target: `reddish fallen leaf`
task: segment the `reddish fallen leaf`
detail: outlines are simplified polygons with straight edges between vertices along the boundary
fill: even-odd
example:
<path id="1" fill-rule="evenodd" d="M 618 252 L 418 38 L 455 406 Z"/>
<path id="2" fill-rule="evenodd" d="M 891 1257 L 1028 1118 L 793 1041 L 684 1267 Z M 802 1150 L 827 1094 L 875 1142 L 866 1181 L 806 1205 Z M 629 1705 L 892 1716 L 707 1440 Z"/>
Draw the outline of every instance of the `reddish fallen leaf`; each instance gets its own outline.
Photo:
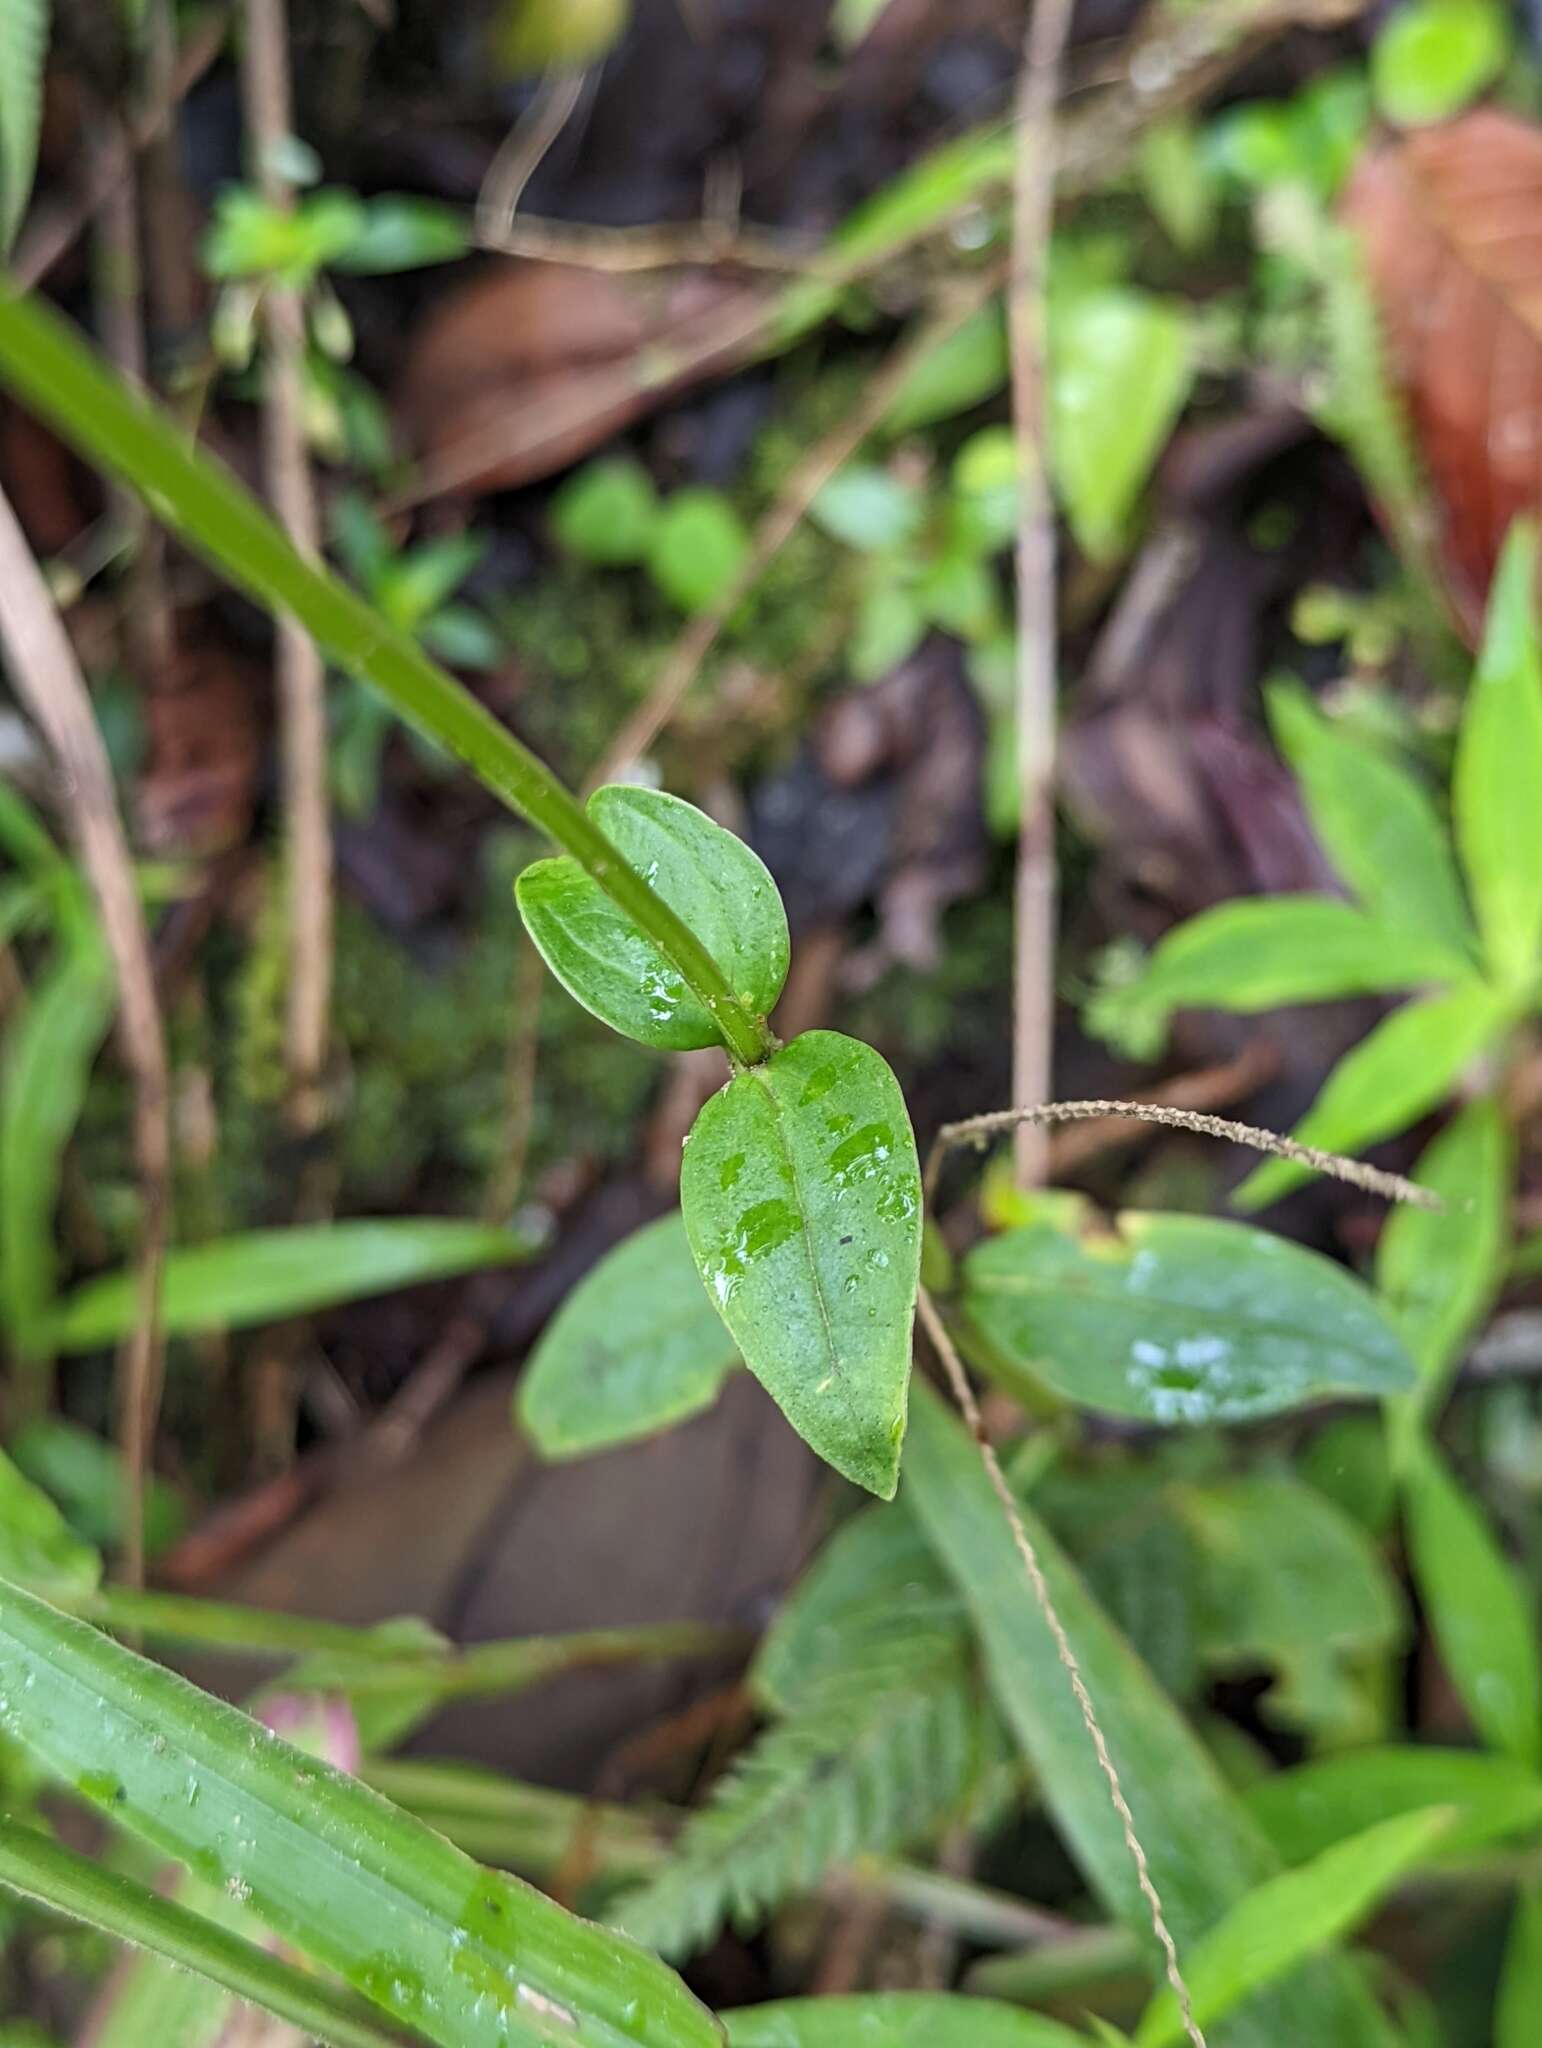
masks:
<path id="1" fill-rule="evenodd" d="M 1487 108 L 1374 149 L 1361 163 L 1345 200 L 1345 218 L 1360 232 L 1384 329 L 1391 373 L 1403 397 L 1435 500 L 1440 558 L 1451 600 L 1467 636 L 1477 638 L 1490 577 L 1506 530 L 1515 515 L 1542 506 L 1542 127 Z"/>
<path id="2" fill-rule="evenodd" d="M 732 364 L 759 323 L 766 300 L 764 286 L 716 278 L 701 271 L 620 275 L 560 264 L 515 260 L 500 262 L 437 303 L 413 340 L 397 396 L 398 416 L 423 468 L 411 499 L 512 488 L 565 468 L 677 392 Z"/>
<path id="3" fill-rule="evenodd" d="M 184 624 L 172 673 L 142 695 L 147 750 L 134 789 L 134 825 L 139 844 L 154 853 L 204 856 L 221 852 L 246 838 L 262 772 L 267 686 L 261 670 L 197 627 Z"/>

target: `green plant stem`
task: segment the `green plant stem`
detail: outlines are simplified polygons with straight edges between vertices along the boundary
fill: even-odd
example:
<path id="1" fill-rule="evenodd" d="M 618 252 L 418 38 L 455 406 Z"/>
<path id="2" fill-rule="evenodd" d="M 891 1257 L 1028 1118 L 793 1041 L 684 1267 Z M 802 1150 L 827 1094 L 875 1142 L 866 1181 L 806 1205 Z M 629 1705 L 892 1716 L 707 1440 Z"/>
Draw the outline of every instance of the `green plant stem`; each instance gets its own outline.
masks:
<path id="1" fill-rule="evenodd" d="M 1030 2005 L 1073 1994 L 1118 1978 L 1149 1976 L 1149 1960 L 1132 1931 L 1113 1926 L 1089 1928 L 1058 1942 L 1047 1943 L 1022 1953 L 981 1959 L 968 1970 L 964 1988 L 972 1993 Z"/>
<path id="2" fill-rule="evenodd" d="M 731 1056 L 742 1065 L 757 1065 L 776 1048 L 767 1024 L 744 1008 L 706 948 L 633 869 L 546 766 L 408 636 L 394 628 L 332 571 L 304 559 L 259 503 L 223 466 L 193 445 L 158 407 L 120 382 L 63 318 L 7 281 L 0 288 L 0 380 L 89 461 L 123 480 L 142 496 L 153 514 L 272 613 L 298 622 L 339 666 L 379 691 L 406 722 L 460 759 L 495 796 L 527 818 L 574 858 L 669 959 L 714 1021 Z"/>
<path id="3" fill-rule="evenodd" d="M 0 1883 L 77 1921 L 160 1956 L 297 2026 L 305 2036 L 338 2048 L 399 2048 L 404 2037 L 372 2019 L 359 2002 L 236 1934 L 117 1873 L 109 1871 L 32 1830 L 0 1818 Z"/>

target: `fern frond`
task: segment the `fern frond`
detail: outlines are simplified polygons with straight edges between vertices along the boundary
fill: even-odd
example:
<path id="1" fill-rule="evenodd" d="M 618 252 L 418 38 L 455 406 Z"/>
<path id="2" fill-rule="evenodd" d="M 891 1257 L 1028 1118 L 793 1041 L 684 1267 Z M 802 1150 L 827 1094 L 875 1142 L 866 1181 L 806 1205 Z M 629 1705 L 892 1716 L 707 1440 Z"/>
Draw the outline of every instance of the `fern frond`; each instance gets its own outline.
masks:
<path id="1" fill-rule="evenodd" d="M 9 252 L 30 195 L 36 161 L 41 115 L 44 57 L 49 27 L 49 0 L 0 0 L 0 257 Z"/>
<path id="2" fill-rule="evenodd" d="M 786 1898 L 811 1889 L 829 1869 L 858 1855 L 896 1850 L 935 1831 L 967 1798 L 984 1753 L 987 1724 L 965 1645 L 954 1631 L 901 1637 L 892 1629 L 848 1646 L 852 1653 L 840 1671 L 828 1673 L 802 1697 L 795 1711 L 761 1735 L 721 1783 L 709 1805 L 688 1824 L 665 1871 L 621 1902 L 616 1918 L 622 1929 L 666 1955 L 681 1955 L 709 1940 L 727 1919 L 747 1930 Z"/>

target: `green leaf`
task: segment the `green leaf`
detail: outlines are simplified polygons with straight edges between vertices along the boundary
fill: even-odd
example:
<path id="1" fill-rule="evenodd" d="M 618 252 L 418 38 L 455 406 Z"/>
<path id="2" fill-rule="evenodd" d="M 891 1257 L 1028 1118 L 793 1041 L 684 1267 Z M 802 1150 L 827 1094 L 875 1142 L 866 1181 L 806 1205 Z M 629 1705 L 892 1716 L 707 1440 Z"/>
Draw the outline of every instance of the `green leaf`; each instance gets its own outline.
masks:
<path id="1" fill-rule="evenodd" d="M 1408 0 L 1385 21 L 1371 52 L 1371 80 L 1377 108 L 1385 118 L 1401 126 L 1420 126 L 1446 120 L 1474 100 L 1497 78 L 1509 57 L 1513 32 L 1509 10 L 1498 0 Z"/>
<path id="2" fill-rule="evenodd" d="M 836 1470 L 886 1499 L 895 1491 L 905 1419 L 913 1311 L 918 1283 L 922 1204 L 916 1147 L 903 1097 L 889 1067 L 872 1047 L 832 1032 L 811 1030 L 760 1065 L 737 1074 L 702 1110 L 685 1146 L 680 1199 L 690 1246 L 704 1282 L 748 1364 L 804 1439 Z"/>
<path id="3" fill-rule="evenodd" d="M 28 203 L 35 170 L 42 109 L 44 60 L 48 40 L 50 0 L 8 0 L 0 9 L 0 258 L 10 252 Z"/>
<path id="4" fill-rule="evenodd" d="M 365 203 L 363 223 L 333 261 L 334 268 L 357 273 L 395 273 L 454 260 L 465 254 L 470 244 L 467 220 L 462 212 L 434 201 L 410 195 L 394 194 L 375 197 Z"/>
<path id="5" fill-rule="evenodd" d="M 954 459 L 950 476 L 954 495 L 952 511 L 957 543 L 975 550 L 992 553 L 1011 544 L 1017 532 L 1020 498 L 1018 455 L 1013 431 L 1003 424 L 980 429 L 963 444 Z"/>
<path id="6" fill-rule="evenodd" d="M 1133 508 L 1187 398 L 1194 374 L 1188 315 L 1175 303 L 1126 287 L 1103 287 L 1087 291 L 1050 293 L 1050 465 L 1076 539 L 1086 553 L 1098 559 L 1114 559 L 1124 547 Z"/>
<path id="7" fill-rule="evenodd" d="M 775 2001 L 722 2014 L 731 2048 L 1086 2048 L 1086 2037 L 1051 2019 L 1019 2011 L 998 2001 L 945 1993 L 889 1992 Z"/>
<path id="8" fill-rule="evenodd" d="M 1146 130 L 1135 162 L 1144 197 L 1169 238 L 1184 254 L 1195 254 L 1213 238 L 1217 206 L 1214 174 L 1190 119 L 1180 115 L 1153 123 Z"/>
<path id="9" fill-rule="evenodd" d="M 972 1612 L 995 1695 L 1042 1790 L 1045 1805 L 1097 1896 L 1138 1936 L 1154 1967 L 1158 1962 L 1147 1908 L 1120 1824 L 1045 1617 L 1030 1593 L 1020 1556 L 972 1441 L 928 1386 L 918 1382 L 913 1398 L 905 1496 Z M 1099 1716 L 1180 1955 L 1279 1866 L 1262 1835 L 1223 1781 L 1212 1759 L 1125 1641 L 1106 1619 L 1037 1516 L 1024 1509 L 1024 1524 Z M 1233 2016 L 1225 2048 L 1278 2048 L 1284 2042 L 1311 2042 L 1315 2048 L 1362 2048 L 1378 2039 L 1374 2007 L 1356 1976 L 1326 1962 L 1301 1972 Z"/>
<path id="10" fill-rule="evenodd" d="M 916 364 L 882 424 L 885 433 L 903 435 L 972 409 L 1003 390 L 1008 380 L 1009 366 L 1005 316 L 1001 300 L 996 300 L 970 318 Z"/>
<path id="11" fill-rule="evenodd" d="M 614 567 L 639 563 L 647 556 L 659 519 L 659 501 L 650 475 L 638 462 L 620 457 L 590 462 L 570 476 L 553 495 L 549 513 L 553 532 L 561 545 L 582 560 Z"/>
<path id="12" fill-rule="evenodd" d="M 11 1460 L 0 1452 L 0 1578 L 20 1582 L 39 1594 L 68 1603 L 93 1593 L 101 1579 L 102 1561 L 97 1552 L 74 1534 L 51 1498 L 22 1474 Z"/>
<path id="13" fill-rule="evenodd" d="M 738 515 L 723 494 L 700 485 L 676 491 L 665 503 L 654 528 L 646 559 L 648 571 L 660 591 L 685 613 L 703 613 L 723 598 L 742 568 L 749 554 L 749 540 Z"/>
<path id="14" fill-rule="evenodd" d="M 1127 1211 L 1105 1232 L 1076 1231 L 1044 1220 L 981 1242 L 965 1263 L 965 1307 L 1011 1378 L 1042 1382 L 1078 1406 L 1165 1424 L 1232 1422 L 1290 1409 L 1338 1393 L 1381 1395 L 1407 1390 L 1414 1369 L 1400 1338 L 1369 1291 L 1338 1263 L 1282 1238 L 1222 1219 Z"/>
<path id="15" fill-rule="evenodd" d="M 1426 789 L 1379 748 L 1359 741 L 1325 718 L 1300 686 L 1281 684 L 1267 693 L 1273 732 L 1299 780 L 1312 824 L 1344 882 L 1382 924 L 1419 934 L 1451 951 L 1450 974 L 1460 976 L 1472 970 L 1475 936 L 1442 824 Z"/>
<path id="16" fill-rule="evenodd" d="M 646 1436 L 710 1407 L 738 1356 L 701 1284 L 678 1212 L 634 1233 L 600 1262 L 569 1295 L 543 1336 L 521 1381 L 516 1401 L 516 1417 L 546 1458 L 574 1457 Z"/>
<path id="17" fill-rule="evenodd" d="M 788 970 L 789 942 L 785 913 L 774 880 L 750 848 L 695 807 L 663 792 L 611 784 L 589 799 L 589 815 L 716 959 L 745 1008 L 762 1017 L 774 1007 Z M 719 1044 L 719 1027 L 658 948 L 572 858 L 564 856 L 532 863 L 519 877 L 515 892 L 527 930 L 554 976 L 580 1004 L 621 1034 L 663 1049 L 682 1050 Z"/>
<path id="18" fill-rule="evenodd" d="M 397 2037 L 371 2016 L 367 2007 L 236 1933 L 121 1875 L 107 1870 L 45 1836 L 0 1817 L 0 1884 L 146 1951 L 301 2028 L 306 2036 L 338 2048 L 397 2048 Z M 155 2036 L 156 2048 L 171 2048 L 171 2034 L 163 2030 Z M 160 2017 L 163 2029 L 175 2018 L 163 2008 Z"/>
<path id="19" fill-rule="evenodd" d="M 166 1335 L 256 1326 L 371 1295 L 509 1262 L 528 1255 L 532 1244 L 510 1229 L 437 1218 L 392 1218 L 259 1231 L 171 1251 L 164 1265 L 161 1318 Z M 84 1283 L 61 1301 L 46 1326 L 50 1342 L 62 1352 L 85 1351 L 113 1343 L 133 1327 L 137 1311 L 137 1276 L 122 1270 Z"/>
<path id="20" fill-rule="evenodd" d="M 1305 1958 L 1352 1929 L 1409 1870 L 1425 1859 L 1451 1821 L 1450 1809 L 1439 1806 L 1387 1820 L 1329 1849 L 1310 1862 L 1260 1885 L 1190 1951 L 1184 1966 L 1198 2025 L 1208 2028 L 1254 1990 L 1271 1982 Z M 1164 2048 L 1183 2039 L 1184 2030 L 1173 1993 L 1164 1986 L 1147 2009 L 1136 2032 L 1137 2048 Z"/>
<path id="21" fill-rule="evenodd" d="M 1448 948 L 1434 940 L 1393 926 L 1336 898 L 1306 894 L 1236 899 L 1177 926 L 1156 948 L 1144 974 L 1129 987 L 1105 998 L 1117 1011 L 1162 1026 L 1177 1009 L 1213 1007 L 1245 1015 L 1287 1004 L 1398 990 L 1451 976 L 1452 963 Z"/>
<path id="22" fill-rule="evenodd" d="M 1508 1254 L 1514 1161 L 1511 1135 L 1495 1100 L 1485 1098 L 1465 1106 L 1422 1153 L 1415 1178 L 1442 1198 L 1440 1211 L 1405 1205 L 1393 1209 L 1377 1243 L 1376 1287 L 1404 1333 L 1421 1372 L 1420 1403 L 1427 1411 L 1438 1401 L 1462 1348 L 1482 1321 L 1502 1279 Z"/>
<path id="23" fill-rule="evenodd" d="M 1334 1068 L 1312 1107 L 1293 1134 L 1299 1142 L 1351 1155 L 1400 1131 L 1443 1101 L 1475 1060 L 1505 1027 L 1512 1009 L 1504 994 L 1476 981 L 1402 1006 L 1384 1020 Z M 1254 1171 L 1232 1195 L 1241 1207 L 1258 1208 L 1311 1176 L 1312 1168 L 1275 1158 Z"/>
<path id="24" fill-rule="evenodd" d="M 1246 1805 L 1287 1864 L 1303 1863 L 1345 1838 L 1399 1814 L 1439 1805 L 1455 1809 L 1452 1825 L 1439 1844 L 1442 1855 L 1468 1853 L 1504 1836 L 1529 1834 L 1542 1819 L 1542 1777 L 1508 1758 L 1456 1748 L 1387 1746 L 1327 1757 L 1264 1776 L 1244 1794 Z"/>
<path id="25" fill-rule="evenodd" d="M 93 1062 L 107 1029 L 115 998 L 113 980 L 104 954 L 94 937 L 69 947 L 41 979 L 6 1036 L 0 1099 L 0 1317 L 21 1349 L 28 1351 L 47 1345 L 46 1325 L 55 1282 L 54 1221 L 66 1148 L 82 1108 Z"/>
<path id="26" fill-rule="evenodd" d="M 362 1992 L 395 2019 L 446 2048 L 716 2048 L 718 2026 L 668 1970 L 627 1943 L 575 1918 L 518 1881 L 487 1871 L 352 1778 L 293 1749 L 245 1716 L 16 1588 L 0 1593 L 0 1692 L 5 1730 L 125 1827 L 244 1899 L 273 1932 Z"/>
<path id="27" fill-rule="evenodd" d="M 834 538 L 853 548 L 869 552 L 894 547 L 916 535 L 925 509 L 920 489 L 877 464 L 854 462 L 846 465 L 821 488 L 810 506 L 810 517 Z"/>
<path id="28" fill-rule="evenodd" d="M 873 575 L 862 594 L 847 653 L 851 673 L 858 681 L 872 681 L 886 674 L 912 653 L 926 632 L 926 619 L 909 586 L 889 572 Z"/>
<path id="29" fill-rule="evenodd" d="M 1484 641 L 1467 697 L 1453 772 L 1453 814 L 1456 840 L 1493 972 L 1505 984 L 1524 990 L 1536 981 L 1542 944 L 1542 660 L 1538 647 L 1536 611 L 1537 537 L 1534 525 L 1517 520 L 1505 544 L 1490 593 Z"/>
<path id="30" fill-rule="evenodd" d="M 1491 1747 L 1531 1767 L 1542 1761 L 1542 1665 L 1532 1609 L 1514 1568 L 1502 1553 L 1484 1517 L 1455 1480 L 1433 1446 L 1415 1436 L 1406 1447 L 1404 1483 L 1410 1557 L 1417 1586 L 1443 1662 L 1477 1729 Z"/>
<path id="31" fill-rule="evenodd" d="M 1494 2048 L 1533 2048 L 1542 2014 L 1542 1888 L 1534 1878 L 1519 1889 L 1506 1947 L 1495 2009 Z"/>

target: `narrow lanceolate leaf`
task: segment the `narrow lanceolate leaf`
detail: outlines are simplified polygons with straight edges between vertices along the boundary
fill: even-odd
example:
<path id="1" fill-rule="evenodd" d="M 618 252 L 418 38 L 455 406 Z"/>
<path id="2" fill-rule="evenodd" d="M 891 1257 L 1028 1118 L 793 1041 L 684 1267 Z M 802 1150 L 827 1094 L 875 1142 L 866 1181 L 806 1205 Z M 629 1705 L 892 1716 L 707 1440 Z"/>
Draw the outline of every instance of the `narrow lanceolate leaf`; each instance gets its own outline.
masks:
<path id="1" fill-rule="evenodd" d="M 518 1881 L 490 1872 L 349 1776 L 292 1748 L 252 1720 L 16 1588 L 0 1588 L 0 1728 L 123 1826 L 243 1900 L 270 1929 L 420 2035 L 449 2048 L 713 2048 L 719 2028 L 672 1973 L 626 1941 L 573 1917 Z"/>
<path id="2" fill-rule="evenodd" d="M 175 2004 L 158 2000 L 157 2031 L 141 2038 L 136 2048 L 212 2048 L 215 2036 L 190 2032 L 200 2019 L 229 2019 L 229 1992 L 303 2028 L 306 2037 L 336 2048 L 394 2048 L 396 2036 L 370 2014 L 369 2008 L 235 1933 L 29 1829 L 0 1818 L 0 1884 L 194 1974 L 191 1979 L 171 1978 Z M 110 2028 L 92 2037 L 126 2048 L 130 2037 Z M 177 1987 L 189 1983 L 197 1988 L 192 1997 L 177 1996 Z"/>
<path id="3" fill-rule="evenodd" d="M 1408 1205 L 1393 1209 L 1377 1243 L 1376 1278 L 1379 1293 L 1404 1334 L 1420 1370 L 1419 1404 L 1427 1411 L 1440 1399 L 1463 1345 L 1480 1324 L 1503 1275 L 1509 1245 L 1513 1144 L 1496 1102 L 1486 1097 L 1465 1107 L 1424 1151 L 1414 1172 L 1418 1182 L 1442 1197 L 1439 1211 Z"/>
<path id="4" fill-rule="evenodd" d="M 1442 1854 L 1468 1853 L 1506 1835 L 1530 1835 L 1542 1820 L 1542 1775 L 1508 1758 L 1475 1750 L 1432 1746 L 1386 1746 L 1331 1755 L 1264 1776 L 1243 1794 L 1248 1808 L 1287 1864 L 1303 1863 L 1342 1840 L 1397 1815 L 1437 1805 L 1452 1808 L 1452 1822 L 1439 1844 Z"/>
<path id="5" fill-rule="evenodd" d="M 1439 1806 L 1387 1820 L 1327 1850 L 1307 1864 L 1266 1882 L 1238 1904 L 1192 1951 L 1185 1967 L 1197 2024 L 1209 2028 L 1247 1996 L 1357 1925 L 1408 1871 L 1427 1858 L 1451 1820 L 1450 1810 Z M 1164 1986 L 1148 2008 L 1135 2035 L 1138 2048 L 1167 2048 L 1185 2037 L 1174 1994 Z"/>
<path id="6" fill-rule="evenodd" d="M 1217 1008 L 1247 1015 L 1286 1004 L 1322 1001 L 1351 995 L 1399 991 L 1452 977 L 1454 958 L 1446 941 L 1396 926 L 1336 898 L 1314 894 L 1239 899 L 1204 913 L 1175 929 L 1156 949 L 1142 978 L 1118 998 L 1119 1006 L 1161 1025 L 1178 1008 Z"/>
<path id="7" fill-rule="evenodd" d="M 1100 1235 L 1035 1223 L 984 1241 L 966 1261 L 964 1300 L 969 1316 L 990 1341 L 997 1371 L 1042 1382 L 1075 1404 L 1166 1425 L 1234 1421 L 1289 1409 L 1334 1393 L 1386 1395 L 1410 1389 L 1415 1375 L 1403 1341 L 1370 1291 L 1337 1263 L 1281 1238 L 1221 1219 L 1127 1212 Z"/>
<path id="8" fill-rule="evenodd" d="M 13 243 L 27 205 L 35 171 L 42 105 L 44 56 L 48 37 L 49 0 L 7 0 L 0 7 L 0 258 L 5 256 Z"/>
<path id="9" fill-rule="evenodd" d="M 699 1279 L 679 1213 L 640 1229 L 610 1253 L 575 1288 L 543 1336 L 521 1382 L 516 1404 L 517 1418 L 546 1458 L 572 1457 L 635 1440 L 708 1408 L 737 1359 L 737 1353 Z"/>
<path id="10" fill-rule="evenodd" d="M 1408 1444 L 1405 1489 L 1409 1543 L 1415 1579 L 1445 1666 L 1477 1729 L 1492 1747 L 1532 1767 L 1542 1760 L 1542 1665 L 1534 1620 L 1517 1575 L 1478 1508 L 1457 1483 L 1432 1445 L 1416 1437 Z"/>
<path id="11" fill-rule="evenodd" d="M 1118 1818 L 1044 1616 L 1032 1597 L 1015 1544 L 971 1440 L 928 1387 L 917 1385 L 906 1462 L 906 1497 L 972 1613 L 994 1692 L 1042 1789 L 1045 1803 L 1093 1890 L 1141 1940 L 1157 1967 L 1148 1911 Z M 1025 1510 L 1025 1524 L 1099 1716 L 1175 1939 L 1182 1955 L 1252 1889 L 1279 1872 L 1279 1863 L 1204 1749 L 1124 1638 L 1114 1629 L 1036 1515 Z M 1306 1966 L 1231 2015 L 1224 2048 L 1278 2048 L 1282 2042 L 1311 2041 L 1315 2048 L 1362 2048 L 1381 2039 L 1373 2003 L 1356 1976 L 1332 1962 Z"/>
<path id="12" fill-rule="evenodd" d="M 1274 732 L 1298 778 L 1313 826 L 1337 871 L 1365 908 L 1389 926 L 1420 934 L 1449 949 L 1454 975 L 1471 972 L 1475 938 L 1447 836 L 1429 794 L 1411 773 L 1375 746 L 1353 738 L 1321 715 L 1305 691 L 1292 684 L 1269 691 L 1269 709 Z"/>
<path id="13" fill-rule="evenodd" d="M 1453 779 L 1453 811 L 1458 846 L 1492 970 L 1502 982 L 1521 989 L 1536 982 L 1542 948 L 1542 656 L 1538 648 L 1535 585 L 1537 569 L 1537 533 L 1530 521 L 1518 521 L 1509 534 L 1491 589 L 1483 647 L 1471 682 L 1459 738 Z"/>
<path id="14" fill-rule="evenodd" d="M 1542 2018 L 1542 1887 L 1534 1879 L 1520 1888 L 1508 1938 L 1495 2009 L 1494 2048 L 1534 2048 Z"/>
<path id="15" fill-rule="evenodd" d="M 1087 2048 L 1087 2037 L 1053 2020 L 988 1999 L 941 1993 L 896 1992 L 776 2001 L 722 2014 L 731 2048 Z"/>
<path id="16" fill-rule="evenodd" d="M 104 954 L 93 940 L 69 948 L 36 987 L 24 1013 L 13 1023 L 5 1045 L 3 1086 L 0 1090 L 0 1318 L 23 1351 L 46 1348 L 45 1324 L 54 1285 L 54 1218 L 66 1147 L 81 1110 L 91 1069 L 112 1013 L 112 980 Z"/>
<path id="17" fill-rule="evenodd" d="M 765 866 L 746 844 L 689 803 L 658 791 L 613 784 L 596 792 L 587 806 L 592 817 L 631 865 L 680 917 L 721 967 L 745 1010 L 760 1018 L 770 1012 L 781 991 L 789 961 L 789 935 L 779 893 Z M 574 860 L 566 856 L 536 862 L 519 877 L 515 892 L 528 932 L 554 975 L 578 1002 L 622 1034 L 658 1048 L 680 1050 L 717 1045 L 723 1036 L 718 1025 L 658 948 Z"/>
<path id="18" fill-rule="evenodd" d="M 528 1255 L 533 1244 L 513 1230 L 438 1218 L 392 1218 L 252 1232 L 171 1252 L 164 1267 L 161 1318 L 166 1335 L 254 1326 L 371 1295 L 504 1263 Z M 135 1275 L 118 1271 L 84 1283 L 60 1302 L 46 1325 L 50 1343 L 59 1351 L 83 1351 L 115 1342 L 133 1327 L 137 1306 Z"/>
<path id="19" fill-rule="evenodd" d="M 887 1499 L 895 1490 L 904 1427 L 921 1233 L 920 1176 L 913 1135 L 898 1083 L 877 1051 L 834 1032 L 807 1032 L 762 1064 L 738 1074 L 703 1109 L 685 1146 L 681 1182 L 682 1213 L 698 1271 L 747 1363 L 806 1441 L 836 1470 Z"/>
<path id="20" fill-rule="evenodd" d="M 1474 981 L 1394 1010 L 1334 1068 L 1312 1108 L 1293 1134 L 1301 1143 L 1351 1154 L 1400 1131 L 1438 1105 L 1504 1027 L 1511 1013 L 1504 994 Z M 1241 1207 L 1257 1207 L 1275 1199 L 1310 1176 L 1312 1170 L 1288 1160 L 1271 1159 L 1246 1179 L 1232 1197 Z"/>
<path id="21" fill-rule="evenodd" d="M 102 1561 L 98 1552 L 80 1539 L 70 1527 L 52 1498 L 23 1474 L 7 1455 L 0 1451 L 0 1578 L 23 1584 L 44 1596 L 69 1604 L 93 1595 L 101 1579 Z"/>

